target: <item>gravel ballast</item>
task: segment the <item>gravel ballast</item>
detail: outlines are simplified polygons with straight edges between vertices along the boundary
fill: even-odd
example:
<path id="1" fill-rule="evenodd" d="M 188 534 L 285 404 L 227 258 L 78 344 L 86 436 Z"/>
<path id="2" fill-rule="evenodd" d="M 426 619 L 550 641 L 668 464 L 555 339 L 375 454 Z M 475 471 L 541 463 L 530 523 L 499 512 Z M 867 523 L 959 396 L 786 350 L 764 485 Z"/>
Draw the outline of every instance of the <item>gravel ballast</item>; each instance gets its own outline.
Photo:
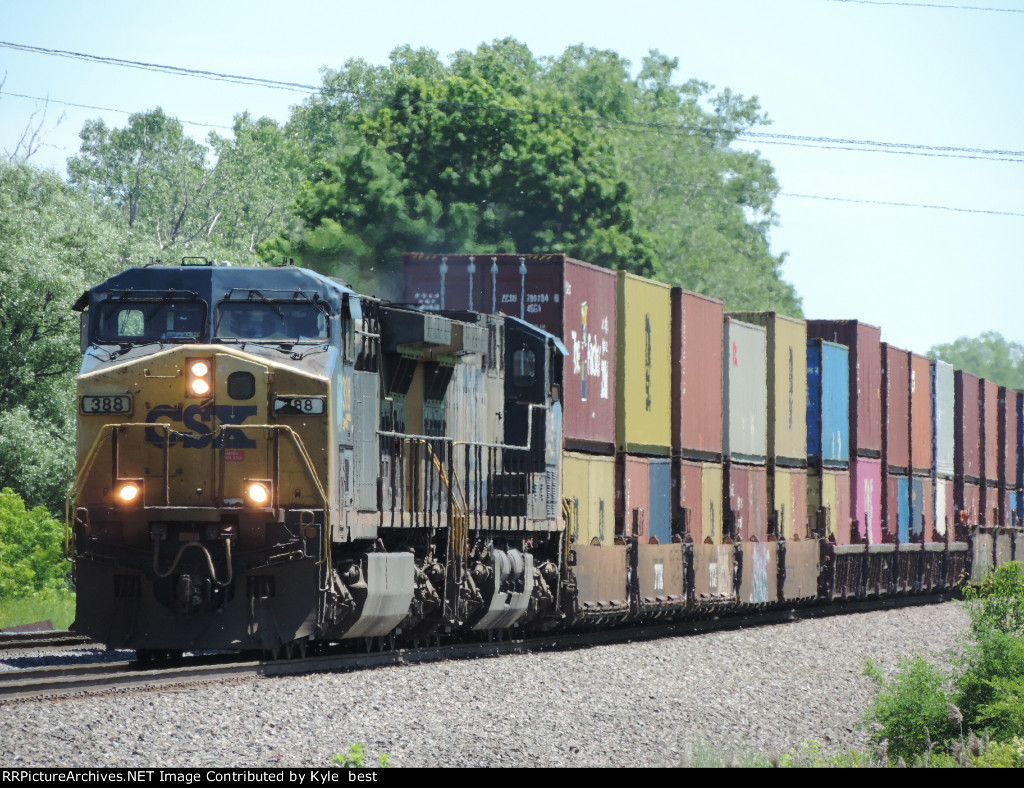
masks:
<path id="1" fill-rule="evenodd" d="M 368 753 L 386 752 L 398 767 L 543 766 L 676 766 L 695 749 L 767 754 L 796 751 L 804 741 L 817 741 L 827 753 L 866 748 L 869 732 L 860 726 L 861 714 L 875 694 L 876 685 L 862 674 L 866 656 L 890 673 L 900 659 L 922 653 L 944 663 L 943 653 L 963 643 L 968 617 L 956 602 L 747 629 L 558 652 L 391 667 L 340 674 L 259 679 L 170 690 L 130 691 L 65 699 L 10 703 L 1 706 L 0 764 L 7 767 L 115 767 L 268 766 L 323 767 L 354 743 L 362 743 Z"/>

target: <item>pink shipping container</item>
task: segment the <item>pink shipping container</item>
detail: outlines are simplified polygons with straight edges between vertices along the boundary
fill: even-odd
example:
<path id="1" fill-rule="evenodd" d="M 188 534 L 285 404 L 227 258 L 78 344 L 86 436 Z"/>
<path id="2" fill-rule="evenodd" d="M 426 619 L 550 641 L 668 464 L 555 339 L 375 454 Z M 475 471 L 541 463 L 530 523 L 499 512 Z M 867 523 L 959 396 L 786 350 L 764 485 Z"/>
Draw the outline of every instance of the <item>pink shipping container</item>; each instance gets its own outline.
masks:
<path id="1" fill-rule="evenodd" d="M 808 339 L 819 338 L 849 346 L 850 426 L 851 462 L 854 455 L 859 455 L 877 458 L 881 456 L 882 445 L 881 376 L 881 332 L 880 328 L 853 320 L 809 320 L 807 324 Z"/>
<path id="2" fill-rule="evenodd" d="M 617 460 L 616 515 L 620 523 L 619 530 L 626 538 L 633 537 L 643 544 L 647 543 L 649 538 L 649 529 L 648 522 L 650 515 L 649 488 L 649 470 L 647 458 L 620 454 Z"/>
<path id="3" fill-rule="evenodd" d="M 883 456 L 883 465 L 899 473 L 906 473 L 909 467 L 910 427 L 910 360 L 908 352 L 882 342 L 882 362 Z"/>
<path id="4" fill-rule="evenodd" d="M 736 541 L 754 541 L 763 542 L 767 540 L 767 470 L 765 466 L 757 466 L 734 463 L 725 463 L 726 488 L 728 493 L 728 508 L 732 514 L 732 532 Z"/>
<path id="5" fill-rule="evenodd" d="M 568 450 L 585 450 L 609 453 L 615 449 L 617 285 L 616 272 L 560 255 L 429 255 L 408 253 L 403 256 L 405 301 L 432 309 L 462 309 L 501 312 L 521 318 L 561 338 L 569 353 L 563 365 L 563 418 L 565 445 Z"/>
<path id="6" fill-rule="evenodd" d="M 851 518 L 857 522 L 859 541 L 874 545 L 883 543 L 882 528 L 882 483 L 881 460 L 862 457 L 858 457 L 850 464 Z"/>
<path id="7" fill-rule="evenodd" d="M 921 475 L 931 473 L 933 460 L 931 369 L 931 359 L 911 353 L 910 358 L 910 448 L 912 471 Z"/>
<path id="8" fill-rule="evenodd" d="M 981 384 L 978 377 L 961 370 L 954 370 L 954 469 L 955 476 L 962 479 L 979 480 L 982 474 L 981 438 L 981 409 L 980 398 Z"/>
<path id="9" fill-rule="evenodd" d="M 993 485 L 998 483 L 998 467 L 1001 448 L 998 438 L 999 430 L 998 404 L 999 398 L 999 386 L 990 380 L 981 379 L 982 433 L 982 443 L 983 449 L 981 475 L 984 481 Z"/>
<path id="10" fill-rule="evenodd" d="M 723 446 L 723 301 L 675 287 L 672 291 L 672 367 L 672 423 L 673 427 L 672 448 L 687 458 L 721 461 Z"/>
<path id="11" fill-rule="evenodd" d="M 723 532 L 723 466 L 719 463 L 679 460 L 676 476 L 679 480 L 679 495 L 678 499 L 682 523 L 685 527 L 685 532 L 695 543 L 702 544 L 706 542 L 718 544 L 722 542 Z"/>

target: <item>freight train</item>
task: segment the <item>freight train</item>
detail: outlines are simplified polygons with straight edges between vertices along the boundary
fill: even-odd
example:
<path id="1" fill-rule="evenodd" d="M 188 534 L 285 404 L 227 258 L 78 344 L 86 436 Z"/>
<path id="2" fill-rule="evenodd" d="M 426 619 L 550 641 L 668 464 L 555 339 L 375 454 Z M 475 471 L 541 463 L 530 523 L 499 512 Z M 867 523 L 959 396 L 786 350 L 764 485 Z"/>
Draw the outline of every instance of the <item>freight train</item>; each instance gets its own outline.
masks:
<path id="1" fill-rule="evenodd" d="M 802 321 L 771 313 L 725 313 L 721 301 L 559 255 L 408 255 L 404 262 L 404 298 L 394 303 L 359 294 L 335 279 L 293 266 L 243 268 L 196 259 L 131 268 L 91 288 L 79 299 L 83 360 L 78 382 L 77 478 L 68 498 L 67 527 L 78 600 L 74 629 L 111 648 L 135 649 L 141 660 L 203 649 L 255 651 L 286 658 L 330 642 L 369 647 L 709 615 L 943 591 L 1023 554 L 1021 394 L 882 343 L 879 329 L 854 321 Z"/>

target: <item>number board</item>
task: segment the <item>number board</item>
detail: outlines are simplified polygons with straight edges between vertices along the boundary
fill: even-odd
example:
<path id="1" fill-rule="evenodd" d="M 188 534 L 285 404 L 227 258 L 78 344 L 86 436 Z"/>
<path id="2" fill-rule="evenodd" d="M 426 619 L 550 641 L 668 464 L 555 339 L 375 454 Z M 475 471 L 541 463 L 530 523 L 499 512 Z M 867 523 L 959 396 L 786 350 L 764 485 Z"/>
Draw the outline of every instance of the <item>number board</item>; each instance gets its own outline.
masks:
<path id="1" fill-rule="evenodd" d="M 282 396 L 284 397 L 275 397 L 273 407 L 274 413 L 280 415 L 320 415 L 324 413 L 325 401 L 323 397 Z"/>
<path id="2" fill-rule="evenodd" d="M 130 414 L 132 409 L 132 403 L 130 395 L 85 395 L 80 398 L 80 412 L 84 414 Z"/>

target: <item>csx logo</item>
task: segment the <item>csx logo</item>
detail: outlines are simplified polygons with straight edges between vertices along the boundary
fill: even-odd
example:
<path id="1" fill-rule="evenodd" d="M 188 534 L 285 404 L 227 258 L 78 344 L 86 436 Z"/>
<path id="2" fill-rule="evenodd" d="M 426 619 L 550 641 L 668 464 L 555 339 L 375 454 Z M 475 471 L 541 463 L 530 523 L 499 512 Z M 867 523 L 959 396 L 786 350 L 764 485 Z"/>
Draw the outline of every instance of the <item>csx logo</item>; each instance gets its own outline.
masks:
<path id="1" fill-rule="evenodd" d="M 172 428 L 168 443 L 175 446 L 181 437 L 183 448 L 202 448 L 206 447 L 242 449 L 258 447 L 256 441 L 249 438 L 240 430 L 232 429 L 222 431 L 214 440 L 210 424 L 212 415 L 220 425 L 241 425 L 250 417 L 257 414 L 256 405 L 246 406 L 218 405 L 211 408 L 196 404 L 185 407 L 178 405 L 157 405 L 150 410 L 146 418 L 147 424 L 164 420 L 183 425 L 185 432 Z M 146 441 L 163 447 L 165 439 L 164 431 L 153 428 L 146 428 Z"/>

